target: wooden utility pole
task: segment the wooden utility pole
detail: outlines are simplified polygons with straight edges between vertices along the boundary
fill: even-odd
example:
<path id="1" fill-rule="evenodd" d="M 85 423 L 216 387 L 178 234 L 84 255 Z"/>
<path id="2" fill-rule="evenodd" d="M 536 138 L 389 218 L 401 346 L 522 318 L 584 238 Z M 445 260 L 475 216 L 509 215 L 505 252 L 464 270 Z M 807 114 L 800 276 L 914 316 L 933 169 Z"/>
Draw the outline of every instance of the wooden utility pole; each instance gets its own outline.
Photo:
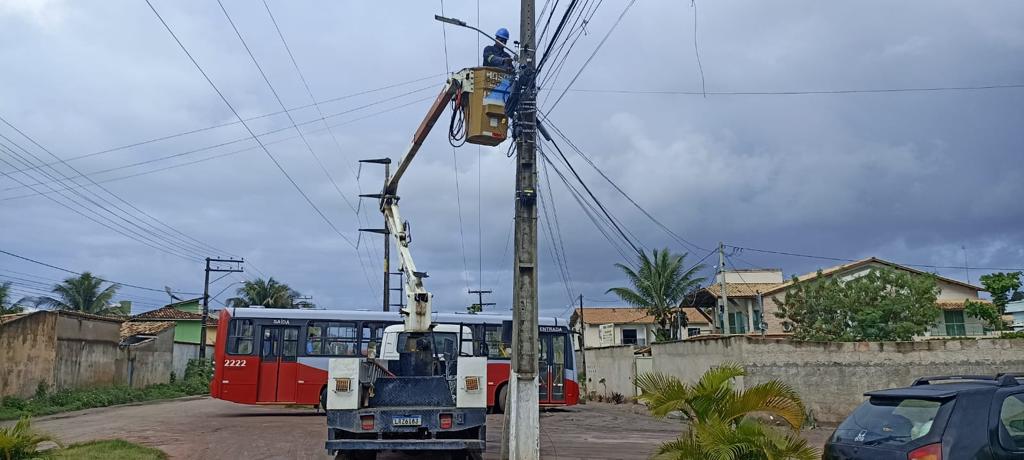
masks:
<path id="1" fill-rule="evenodd" d="M 508 401 L 502 439 L 502 457 L 520 460 L 539 460 L 538 344 L 537 243 L 536 149 L 537 133 L 535 62 L 535 0 L 521 0 L 519 80 L 520 78 L 520 98 L 516 112 L 517 144 L 516 198 L 515 205 L 515 252 L 513 276 L 513 312 L 512 373 L 508 387 Z"/>
<path id="2" fill-rule="evenodd" d="M 220 272 L 227 273 L 244 271 L 241 266 L 244 260 L 237 259 L 227 259 L 211 258 L 207 257 L 205 260 L 205 268 L 204 291 L 202 302 L 202 311 L 200 337 L 199 352 L 198 356 L 200 360 L 206 358 L 206 346 L 207 330 L 209 311 L 209 296 L 210 272 Z M 228 268 L 223 268 L 220 266 L 211 267 L 211 262 L 229 264 Z"/>
<path id="3" fill-rule="evenodd" d="M 484 307 L 489 306 L 494 306 L 497 304 L 493 302 L 483 302 L 483 294 L 491 294 L 493 290 L 468 290 L 468 294 L 477 294 L 478 298 L 478 303 L 472 304 L 470 312 L 483 312 Z"/>

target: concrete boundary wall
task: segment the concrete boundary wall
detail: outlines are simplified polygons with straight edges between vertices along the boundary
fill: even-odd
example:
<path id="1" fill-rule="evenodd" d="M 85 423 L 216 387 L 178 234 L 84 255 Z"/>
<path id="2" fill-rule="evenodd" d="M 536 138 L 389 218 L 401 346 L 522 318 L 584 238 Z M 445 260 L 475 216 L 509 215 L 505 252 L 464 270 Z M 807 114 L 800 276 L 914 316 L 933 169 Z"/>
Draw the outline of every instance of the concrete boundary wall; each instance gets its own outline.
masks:
<path id="1" fill-rule="evenodd" d="M 721 363 L 730 362 L 738 363 L 746 369 L 747 375 L 739 384 L 740 388 L 774 379 L 782 380 L 797 389 L 816 421 L 830 423 L 839 422 L 864 400 L 863 393 L 871 390 L 908 385 L 917 377 L 950 374 L 994 374 L 998 372 L 1024 372 L 1024 339 L 937 340 L 913 342 L 799 342 L 786 339 L 771 339 L 742 336 L 723 338 L 681 341 L 655 344 L 651 347 L 655 369 L 692 383 L 708 369 Z"/>
<path id="2" fill-rule="evenodd" d="M 627 397 L 633 397 L 635 393 L 633 382 L 635 378 L 634 355 L 634 348 L 630 345 L 596 348 L 587 348 L 584 352 L 586 356 L 586 364 L 587 390 L 603 395 L 610 395 L 614 393 L 619 393 Z"/>

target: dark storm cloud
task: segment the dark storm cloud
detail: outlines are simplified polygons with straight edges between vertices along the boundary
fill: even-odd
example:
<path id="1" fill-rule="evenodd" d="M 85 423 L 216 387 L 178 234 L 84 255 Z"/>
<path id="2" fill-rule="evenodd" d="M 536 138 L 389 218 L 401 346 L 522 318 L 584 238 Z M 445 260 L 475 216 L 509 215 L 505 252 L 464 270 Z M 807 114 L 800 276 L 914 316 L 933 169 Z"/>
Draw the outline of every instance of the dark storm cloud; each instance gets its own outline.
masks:
<path id="1" fill-rule="evenodd" d="M 1024 89 L 961 92 L 775 96 L 682 96 L 569 92 L 551 118 L 626 191 L 677 233 L 708 249 L 722 240 L 737 245 L 852 258 L 874 255 L 896 261 L 942 265 L 962 265 L 965 245 L 971 266 L 1024 266 L 1022 158 Z M 1016 3 L 918 2 L 699 3 L 700 48 L 708 91 L 776 91 L 981 85 L 1024 82 L 1024 7 Z M 0 76 L 1 114 L 64 158 L 151 138 L 234 120 L 149 11 L 139 2 L 0 2 L 0 57 L 10 64 Z M 358 253 L 322 222 L 259 149 L 109 184 L 111 190 L 196 238 L 247 258 L 266 274 L 281 278 L 325 306 L 375 308 L 379 303 L 380 238 L 363 235 Z M 427 142 L 401 188 L 403 216 L 413 224 L 415 257 L 440 308 L 457 309 L 472 301 L 466 288 L 494 288 L 499 305 L 509 303 L 513 164 L 500 149 L 465 147 L 453 153 L 439 127 Z M 314 94 L 321 100 L 476 64 L 478 38 L 465 30 L 448 29 L 447 65 L 435 4 L 354 2 L 301 5 L 278 1 L 270 3 Z M 0 247 L 73 268 L 148 285 L 200 290 L 201 268 L 130 241 L 37 196 L 0 202 L 4 222 Z M 692 10 L 687 2 L 638 2 L 573 87 L 587 89 L 700 90 L 700 78 L 693 54 Z M 242 116 L 262 115 L 280 109 L 216 5 L 204 3 L 154 2 Z M 576 292 L 595 298 L 623 281 L 611 264 L 621 260 L 553 176 L 552 193 L 573 285 L 567 292 L 549 254 L 548 237 L 541 233 L 541 299 L 545 314 L 560 314 Z M 356 159 L 401 154 L 429 101 L 336 128 L 339 151 L 327 131 L 312 132 L 306 137 L 348 199 L 379 188 L 380 170 L 365 167 L 356 183 Z M 270 150 L 347 237 L 356 240 L 358 227 L 378 226 L 381 219 L 372 202 L 358 220 L 299 139 L 270 144 Z M 225 4 L 287 107 L 310 103 L 262 7 L 233 0 Z M 83 171 L 95 171 L 202 147 L 247 135 L 238 125 L 72 162 Z M 567 150 L 588 183 L 644 246 L 688 250 L 648 221 Z M 543 107 L 549 107 L 625 5 L 604 4 L 572 54 Z M 790 275 L 832 263 L 748 252 L 735 255 L 733 263 L 781 267 Z M 510 27 L 516 36 L 518 4 L 488 1 L 482 9 L 482 28 Z M 429 81 L 322 106 L 330 114 L 429 85 Z M 431 90 L 335 119 L 338 123 L 433 94 Z M 450 2 L 447 14 L 475 22 L 476 4 Z M 257 132 L 290 126 L 286 117 L 279 115 L 250 122 Z M 59 276 L 9 259 L 0 259 L 0 267 Z M 180 161 L 255 146 L 249 140 Z M 311 107 L 292 114 L 300 122 L 318 117 Z M 294 136 L 294 130 L 267 136 L 272 141 Z M 964 270 L 942 270 L 963 280 Z M 142 169 L 96 176 L 104 179 Z M 455 169 L 462 194 L 456 198 Z M 3 177 L 2 188 L 18 185 Z"/>

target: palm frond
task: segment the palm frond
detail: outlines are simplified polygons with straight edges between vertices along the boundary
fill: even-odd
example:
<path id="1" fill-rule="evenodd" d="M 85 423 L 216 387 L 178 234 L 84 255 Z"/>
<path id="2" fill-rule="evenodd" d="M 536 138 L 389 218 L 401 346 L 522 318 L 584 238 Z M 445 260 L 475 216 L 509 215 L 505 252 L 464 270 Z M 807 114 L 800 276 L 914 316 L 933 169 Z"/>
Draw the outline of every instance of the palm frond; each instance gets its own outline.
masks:
<path id="1" fill-rule="evenodd" d="M 656 372 L 638 375 L 635 382 L 641 393 L 639 399 L 647 403 L 649 411 L 655 416 L 664 417 L 674 411 L 681 411 L 685 414 L 690 414 L 687 404 L 690 394 L 689 388 L 676 377 Z"/>
<path id="2" fill-rule="evenodd" d="M 801 429 L 805 416 L 805 410 L 799 395 L 789 384 L 776 380 L 772 380 L 749 387 L 739 393 L 730 406 L 726 408 L 722 416 L 727 419 L 733 420 L 755 412 L 775 415 L 783 419 L 793 428 Z"/>

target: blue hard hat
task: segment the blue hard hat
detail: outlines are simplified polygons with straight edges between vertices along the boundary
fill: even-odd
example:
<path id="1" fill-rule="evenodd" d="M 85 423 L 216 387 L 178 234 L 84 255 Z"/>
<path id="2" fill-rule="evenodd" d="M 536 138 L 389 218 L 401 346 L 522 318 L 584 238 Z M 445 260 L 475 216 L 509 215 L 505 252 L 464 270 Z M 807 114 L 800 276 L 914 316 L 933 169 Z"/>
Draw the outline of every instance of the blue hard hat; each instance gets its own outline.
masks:
<path id="1" fill-rule="evenodd" d="M 509 31 L 505 28 L 499 28 L 495 34 L 496 38 L 502 39 L 507 41 L 508 40 L 510 36 Z"/>

